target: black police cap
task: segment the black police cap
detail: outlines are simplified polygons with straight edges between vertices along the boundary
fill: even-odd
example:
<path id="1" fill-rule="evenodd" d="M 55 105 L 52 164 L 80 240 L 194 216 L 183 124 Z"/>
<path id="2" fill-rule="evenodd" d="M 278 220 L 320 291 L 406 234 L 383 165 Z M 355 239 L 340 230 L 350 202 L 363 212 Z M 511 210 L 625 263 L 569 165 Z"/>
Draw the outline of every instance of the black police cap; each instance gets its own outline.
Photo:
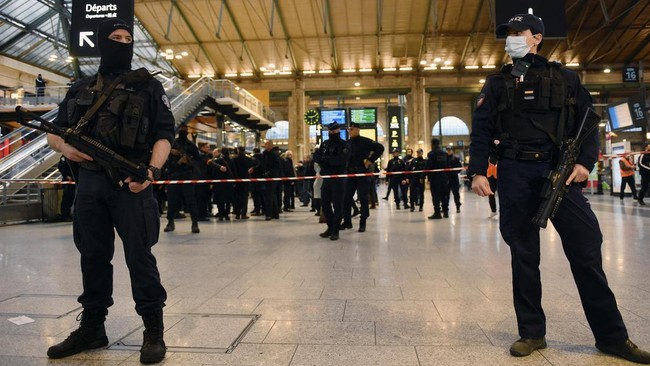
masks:
<path id="1" fill-rule="evenodd" d="M 328 130 L 336 130 L 341 128 L 342 127 L 338 122 L 334 122 L 329 125 L 328 126 Z"/>
<path id="2" fill-rule="evenodd" d="M 361 128 L 361 125 L 355 122 L 351 122 L 349 126 L 352 128 L 352 127 L 357 128 Z"/>
<path id="3" fill-rule="evenodd" d="M 512 17 L 508 22 L 500 25 L 496 28 L 496 32 L 497 36 L 505 36 L 510 29 L 517 31 L 522 31 L 528 29 L 530 29 L 533 34 L 537 34 L 540 33 L 544 36 L 544 24 L 541 18 L 536 16 L 532 14 L 517 14 Z"/>

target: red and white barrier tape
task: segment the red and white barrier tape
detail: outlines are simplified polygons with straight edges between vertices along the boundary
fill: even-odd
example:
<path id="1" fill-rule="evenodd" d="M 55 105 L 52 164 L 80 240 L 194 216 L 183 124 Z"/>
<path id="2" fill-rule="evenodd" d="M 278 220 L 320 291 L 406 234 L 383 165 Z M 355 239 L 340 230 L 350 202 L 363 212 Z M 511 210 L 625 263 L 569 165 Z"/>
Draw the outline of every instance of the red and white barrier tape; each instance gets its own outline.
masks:
<path id="1" fill-rule="evenodd" d="M 641 151 L 639 152 L 635 152 L 616 154 L 607 154 L 601 155 L 602 157 L 610 159 L 623 157 L 626 156 L 637 155 L 641 155 L 650 154 L 650 151 Z"/>
<path id="2" fill-rule="evenodd" d="M 194 184 L 217 183 L 231 183 L 254 182 L 285 181 L 310 180 L 316 179 L 316 176 L 304 176 L 300 177 L 263 178 L 233 179 L 220 179 L 198 180 L 161 180 L 153 182 L 153 184 Z M 374 176 L 406 175 L 424 173 L 431 173 L 457 171 L 465 170 L 463 168 L 447 168 L 443 169 L 438 169 L 411 171 L 393 172 L 369 173 L 338 174 L 330 175 L 321 175 L 320 178 L 325 179 L 355 177 Z M 60 185 L 75 184 L 75 182 L 53 180 L 51 179 L 0 179 L 0 184 L 5 182 L 10 183 L 14 182 L 27 183 L 36 183 Z"/>

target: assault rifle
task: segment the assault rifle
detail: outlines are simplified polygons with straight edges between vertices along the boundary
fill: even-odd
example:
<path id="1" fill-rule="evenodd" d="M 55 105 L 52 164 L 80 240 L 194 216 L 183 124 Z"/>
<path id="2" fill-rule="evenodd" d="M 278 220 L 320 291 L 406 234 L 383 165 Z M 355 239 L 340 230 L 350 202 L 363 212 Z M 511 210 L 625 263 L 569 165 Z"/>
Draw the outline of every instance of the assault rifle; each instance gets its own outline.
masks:
<path id="1" fill-rule="evenodd" d="M 148 175 L 148 168 L 142 163 L 138 165 L 128 160 L 111 149 L 71 128 L 63 129 L 20 106 L 16 106 L 17 120 L 21 125 L 61 137 L 68 144 L 74 147 L 78 150 L 92 157 L 94 161 L 107 171 L 113 181 L 121 187 L 124 183 L 116 173 L 132 177 L 133 181 L 142 182 L 146 180 L 152 181 Z M 33 120 L 26 121 L 25 116 L 32 118 Z"/>
<path id="2" fill-rule="evenodd" d="M 591 113 L 595 113 L 592 108 L 588 108 L 582 120 L 575 137 L 564 142 L 560 151 L 560 158 L 555 169 L 548 172 L 541 195 L 543 199 L 537 213 L 532 221 L 536 225 L 542 228 L 546 228 L 548 219 L 554 217 L 568 188 L 566 182 L 572 173 L 580 151 L 580 147 L 585 138 L 592 132 L 598 124 L 594 123 L 583 132 L 587 118 Z"/>

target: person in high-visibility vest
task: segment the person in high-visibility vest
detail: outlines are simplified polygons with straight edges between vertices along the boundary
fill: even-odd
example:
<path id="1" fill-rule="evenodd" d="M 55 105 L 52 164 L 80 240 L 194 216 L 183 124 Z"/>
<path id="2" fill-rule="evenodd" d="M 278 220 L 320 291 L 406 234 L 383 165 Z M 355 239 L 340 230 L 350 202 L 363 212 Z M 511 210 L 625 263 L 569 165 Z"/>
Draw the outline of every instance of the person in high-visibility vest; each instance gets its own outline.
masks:
<path id="1" fill-rule="evenodd" d="M 633 196 L 636 201 L 637 195 L 635 184 L 635 166 L 634 162 L 633 157 L 628 155 L 629 156 L 623 156 L 619 161 L 621 180 L 620 200 L 624 200 L 624 193 L 626 184 L 630 186 Z"/>

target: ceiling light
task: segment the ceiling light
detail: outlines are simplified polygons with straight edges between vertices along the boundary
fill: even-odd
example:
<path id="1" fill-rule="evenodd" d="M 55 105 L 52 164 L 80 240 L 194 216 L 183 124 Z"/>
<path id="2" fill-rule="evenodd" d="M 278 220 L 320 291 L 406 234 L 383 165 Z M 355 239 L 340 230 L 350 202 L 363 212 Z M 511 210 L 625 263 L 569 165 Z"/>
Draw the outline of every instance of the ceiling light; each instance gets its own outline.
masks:
<path id="1" fill-rule="evenodd" d="M 400 66 L 399 71 L 409 71 L 413 70 L 413 68 L 409 66 L 405 66 L 407 67 L 401 67 Z"/>
<path id="2" fill-rule="evenodd" d="M 358 96 L 354 98 L 357 100 L 360 100 L 362 98 Z"/>
<path id="3" fill-rule="evenodd" d="M 343 69 L 342 72 L 345 73 L 351 73 L 356 72 L 356 69 Z"/>
<path id="4" fill-rule="evenodd" d="M 239 76 L 244 77 L 253 76 L 253 73 L 251 72 L 243 72 L 239 74 L 241 75 Z"/>
<path id="5" fill-rule="evenodd" d="M 453 70 L 454 68 L 454 66 L 443 66 L 439 69 L 444 70 Z"/>
<path id="6" fill-rule="evenodd" d="M 606 68 L 602 71 L 605 73 L 610 73 L 611 71 L 611 69 L 610 68 Z"/>
<path id="7" fill-rule="evenodd" d="M 386 72 L 396 71 L 398 69 L 394 67 L 386 67 L 388 68 L 383 68 L 383 71 Z"/>
<path id="8" fill-rule="evenodd" d="M 303 74 L 314 74 L 317 72 L 313 70 L 305 70 L 304 69 Z"/>
<path id="9" fill-rule="evenodd" d="M 184 52 L 181 52 L 181 55 L 184 57 L 186 57 L 190 54 L 186 51 L 182 51 Z"/>
<path id="10" fill-rule="evenodd" d="M 566 66 L 569 67 L 578 67 L 579 65 L 579 63 L 575 62 L 577 63 L 567 63 Z"/>
<path id="11" fill-rule="evenodd" d="M 438 63 L 441 62 L 441 58 L 437 57 L 435 58 L 434 59 L 434 63 Z"/>
<path id="12" fill-rule="evenodd" d="M 360 82 L 359 83 L 358 81 L 354 83 L 355 88 L 356 87 L 359 87 L 361 85 Z"/>
<path id="13" fill-rule="evenodd" d="M 358 72 L 370 72 L 373 70 L 370 68 L 363 68 L 358 70 L 360 71 Z"/>
<path id="14" fill-rule="evenodd" d="M 284 71 L 290 71 L 290 67 L 288 66 L 283 66 L 282 69 Z"/>
<path id="15" fill-rule="evenodd" d="M 327 74 L 332 73 L 332 70 L 319 70 L 318 73 L 321 74 Z"/>
<path id="16" fill-rule="evenodd" d="M 276 65 L 272 63 L 271 63 L 266 66 L 270 69 L 275 69 Z"/>
<path id="17" fill-rule="evenodd" d="M 260 66 L 260 71 L 267 71 L 267 68 L 263 66 L 261 68 Z"/>
<path id="18" fill-rule="evenodd" d="M 206 73 L 208 74 L 204 74 L 203 76 L 211 78 L 215 76 L 215 74 L 213 73 Z"/>
<path id="19" fill-rule="evenodd" d="M 481 84 L 483 84 L 487 81 L 484 79 L 480 79 L 479 82 Z"/>
<path id="20" fill-rule="evenodd" d="M 180 59 L 183 57 L 179 54 L 178 54 L 176 55 L 175 56 L 176 59 Z"/>
<path id="21" fill-rule="evenodd" d="M 594 91 L 589 93 L 591 94 L 589 95 L 599 96 L 600 94 L 600 92 L 598 91 Z"/>
<path id="22" fill-rule="evenodd" d="M 275 72 L 264 72 L 263 75 L 271 76 L 269 75 L 275 75 Z"/>
<path id="23" fill-rule="evenodd" d="M 237 77 L 237 73 L 227 73 L 223 76 L 228 77 Z"/>
<path id="24" fill-rule="evenodd" d="M 420 65 L 427 65 L 428 62 L 425 60 L 421 60 L 420 63 Z"/>
<path id="25" fill-rule="evenodd" d="M 496 65 L 483 65 L 482 68 L 485 69 L 495 69 L 496 67 Z"/>
<path id="26" fill-rule="evenodd" d="M 450 65 L 452 62 L 448 60 L 444 62 L 444 65 Z"/>
<path id="27" fill-rule="evenodd" d="M 433 66 L 424 67 L 423 70 L 436 70 L 439 68 L 435 65 L 431 65 Z"/>
<path id="28" fill-rule="evenodd" d="M 474 70 L 475 69 L 479 69 L 479 66 L 475 65 L 466 65 L 465 68 L 466 69 Z"/>
<path id="29" fill-rule="evenodd" d="M 202 76 L 199 74 L 190 74 L 189 73 L 188 78 L 192 79 L 196 78 L 200 78 Z"/>
<path id="30" fill-rule="evenodd" d="M 281 75 L 290 75 L 293 73 L 290 71 L 283 71 L 278 73 Z"/>

